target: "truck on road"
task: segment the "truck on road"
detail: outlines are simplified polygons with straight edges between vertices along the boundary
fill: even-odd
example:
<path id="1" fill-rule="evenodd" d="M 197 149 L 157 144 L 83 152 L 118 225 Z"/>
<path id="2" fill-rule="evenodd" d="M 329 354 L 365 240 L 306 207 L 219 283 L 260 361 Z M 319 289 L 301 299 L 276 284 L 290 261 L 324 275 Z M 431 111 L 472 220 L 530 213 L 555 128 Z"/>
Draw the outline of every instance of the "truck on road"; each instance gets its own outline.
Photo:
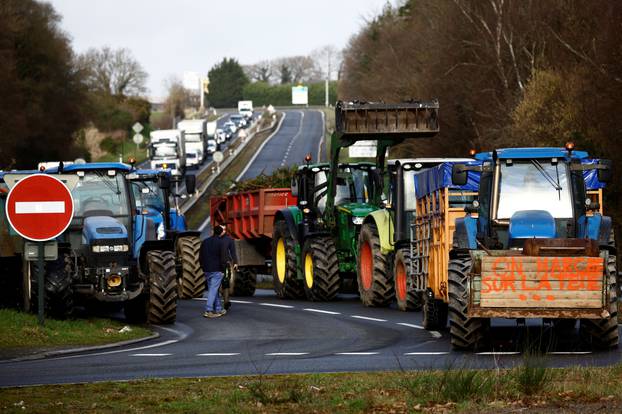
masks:
<path id="1" fill-rule="evenodd" d="M 250 125 L 250 121 L 253 117 L 253 102 L 249 100 L 244 100 L 246 101 L 238 101 L 238 113 L 246 118 Z"/>
<path id="2" fill-rule="evenodd" d="M 181 175 L 185 174 L 186 164 L 186 160 L 185 139 L 184 132 L 178 129 L 172 129 L 168 130 L 157 130 L 150 133 L 149 153 L 150 157 L 150 165 L 151 169 L 170 169 L 173 174 Z"/>
<path id="3" fill-rule="evenodd" d="M 186 157 L 186 167 L 197 167 L 202 164 L 205 159 L 207 138 L 206 121 L 205 119 L 197 119 L 195 120 L 182 120 L 177 125 L 177 129 L 178 129 L 184 132 L 185 145 L 184 145 Z"/>

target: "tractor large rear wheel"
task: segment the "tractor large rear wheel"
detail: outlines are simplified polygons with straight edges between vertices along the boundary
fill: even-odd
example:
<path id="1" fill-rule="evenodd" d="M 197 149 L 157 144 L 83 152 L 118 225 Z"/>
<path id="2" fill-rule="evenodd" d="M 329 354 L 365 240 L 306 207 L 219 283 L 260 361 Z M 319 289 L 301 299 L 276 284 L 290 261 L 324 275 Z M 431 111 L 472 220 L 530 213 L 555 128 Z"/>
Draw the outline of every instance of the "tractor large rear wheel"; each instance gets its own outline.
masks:
<path id="1" fill-rule="evenodd" d="M 608 286 L 608 306 L 609 316 L 602 319 L 582 319 L 580 322 L 580 333 L 583 339 L 593 347 L 599 349 L 607 349 L 617 347 L 619 342 L 617 302 L 617 269 L 616 256 L 606 251 L 601 252 L 606 258 L 606 267 Z"/>
<path id="2" fill-rule="evenodd" d="M 307 299 L 313 301 L 329 301 L 334 299 L 338 292 L 341 284 L 337 254 L 334 242 L 331 237 L 322 236 L 309 239 L 304 245 L 303 252 L 304 286 Z"/>
<path id="3" fill-rule="evenodd" d="M 305 296 L 303 282 L 297 279 L 297 270 L 296 253 L 294 247 L 294 240 L 291 235 L 285 221 L 281 220 L 275 223 L 273 234 L 272 247 L 272 268 L 274 289 L 278 297 L 288 299 L 298 299 Z"/>
<path id="4" fill-rule="evenodd" d="M 374 307 L 381 307 L 388 306 L 394 298 L 394 288 L 390 275 L 389 262 L 387 256 L 383 254 L 380 249 L 380 241 L 377 226 L 373 223 L 367 223 L 362 226 L 359 236 L 358 245 L 357 273 L 359 293 L 361 301 L 365 306 Z"/>
<path id="5" fill-rule="evenodd" d="M 181 264 L 182 272 L 181 276 L 178 280 L 178 291 L 180 299 L 189 299 L 202 297 L 205 287 L 205 275 L 201 268 L 199 257 L 200 253 L 201 242 L 199 237 L 191 236 L 179 237 L 176 244 L 177 257 Z"/>
<path id="6" fill-rule="evenodd" d="M 399 248 L 395 254 L 393 271 L 394 275 L 395 295 L 398 309 L 402 311 L 416 310 L 420 310 L 422 306 L 422 294 L 425 287 L 414 278 L 417 276 L 410 272 L 411 266 L 410 248 Z"/>
<path id="7" fill-rule="evenodd" d="M 58 260 L 45 262 L 44 291 L 45 304 L 44 305 L 45 313 L 53 318 L 64 319 L 71 316 L 74 310 L 74 300 L 71 273 L 71 261 L 68 254 L 59 253 Z M 30 273 L 31 281 L 31 309 L 35 311 L 38 309 L 38 274 L 39 270 L 37 262 L 31 262 L 31 269 Z"/>
<path id="8" fill-rule="evenodd" d="M 484 318 L 468 318 L 469 287 L 468 275 L 471 269 L 472 263 L 470 256 L 465 256 L 450 259 L 449 266 L 448 283 L 450 330 L 451 345 L 456 349 L 471 350 L 480 348 L 485 344 L 486 338 L 490 325 L 490 319 Z"/>
<path id="9" fill-rule="evenodd" d="M 233 289 L 232 296 L 244 297 L 253 296 L 256 289 L 257 277 L 255 269 L 250 267 L 240 267 L 233 276 Z"/>

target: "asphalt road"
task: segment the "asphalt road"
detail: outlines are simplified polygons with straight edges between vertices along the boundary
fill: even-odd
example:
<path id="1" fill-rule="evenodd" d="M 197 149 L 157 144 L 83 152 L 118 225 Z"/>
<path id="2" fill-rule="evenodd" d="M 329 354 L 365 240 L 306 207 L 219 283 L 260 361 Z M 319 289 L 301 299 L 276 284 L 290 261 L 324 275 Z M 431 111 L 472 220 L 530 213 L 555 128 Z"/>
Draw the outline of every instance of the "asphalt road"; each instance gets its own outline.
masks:
<path id="1" fill-rule="evenodd" d="M 373 309 L 362 306 L 355 295 L 340 295 L 338 301 L 327 303 L 312 303 L 304 301 L 285 301 L 277 299 L 272 291 L 260 290 L 253 298 L 237 298 L 228 314 L 218 319 L 202 318 L 203 300 L 181 301 L 178 308 L 178 324 L 157 328 L 162 334 L 159 339 L 124 348 L 30 361 L 0 363 L 0 386 L 85 382 L 163 377 L 190 377 L 287 373 L 436 369 L 452 368 L 507 367 L 522 363 L 523 357 L 507 340 L 517 341 L 526 336 L 537 342 L 540 324 L 519 329 L 513 325 L 501 323 L 493 327 L 496 352 L 464 353 L 451 351 L 447 331 L 431 332 L 421 329 L 421 312 L 402 313 L 394 309 Z M 571 340 L 549 346 L 543 345 L 546 356 L 545 362 L 551 366 L 590 365 L 594 366 L 620 363 L 620 351 L 592 352 L 576 348 Z M 548 336 L 545 329 L 541 343 L 546 344 Z"/>

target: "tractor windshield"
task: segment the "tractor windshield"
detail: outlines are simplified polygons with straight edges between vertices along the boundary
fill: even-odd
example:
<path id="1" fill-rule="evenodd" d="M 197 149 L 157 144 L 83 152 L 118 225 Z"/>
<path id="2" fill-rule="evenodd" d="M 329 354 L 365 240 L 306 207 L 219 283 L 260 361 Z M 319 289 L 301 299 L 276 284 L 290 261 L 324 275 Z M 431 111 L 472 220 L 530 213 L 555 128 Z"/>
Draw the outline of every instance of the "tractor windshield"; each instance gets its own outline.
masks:
<path id="1" fill-rule="evenodd" d="M 546 210 L 555 218 L 573 218 L 572 200 L 567 167 L 564 163 L 553 163 L 549 160 L 526 160 L 519 162 L 503 162 L 500 168 L 497 219 L 510 219 L 515 212 L 526 210 Z"/>
<path id="2" fill-rule="evenodd" d="M 129 217 L 126 182 L 122 174 L 112 170 L 108 171 L 85 171 L 72 191 L 72 195 L 74 202 L 74 219 L 82 219 L 89 216 L 100 216 Z"/>
<path id="3" fill-rule="evenodd" d="M 132 189 L 137 209 L 147 207 L 155 209 L 156 211 L 163 212 L 165 208 L 164 203 L 164 194 L 155 181 L 132 181 Z"/>
<path id="4" fill-rule="evenodd" d="M 368 203 L 371 196 L 371 183 L 369 171 L 357 168 L 347 167 L 340 169 L 336 181 L 335 206 L 356 202 L 359 203 Z M 325 171 L 320 171 L 315 176 L 315 187 L 319 186 L 327 181 L 327 175 Z M 324 211 L 326 204 L 326 192 L 324 191 L 322 196 L 317 200 L 317 205 L 320 211 Z"/>

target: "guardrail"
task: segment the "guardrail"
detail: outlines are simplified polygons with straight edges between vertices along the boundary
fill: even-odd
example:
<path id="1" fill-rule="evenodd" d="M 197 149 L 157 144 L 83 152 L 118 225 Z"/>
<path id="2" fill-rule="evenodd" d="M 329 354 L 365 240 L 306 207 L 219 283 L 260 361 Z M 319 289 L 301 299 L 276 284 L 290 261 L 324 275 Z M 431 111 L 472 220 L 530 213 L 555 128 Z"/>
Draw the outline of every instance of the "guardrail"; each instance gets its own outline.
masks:
<path id="1" fill-rule="evenodd" d="M 267 127 L 255 131 L 249 134 L 244 141 L 234 148 L 232 153 L 227 157 L 218 165 L 219 171 L 216 171 L 209 176 L 203 183 L 198 184 L 197 189 L 197 193 L 192 197 L 187 199 L 180 207 L 181 212 L 185 214 L 187 212 L 201 199 L 203 194 L 209 187 L 219 176 L 221 171 L 224 171 L 228 166 L 252 140 L 258 133 L 264 132 L 275 127 L 276 123 L 276 118 L 273 118 L 271 124 Z M 277 129 L 279 129 L 284 118 L 282 116 Z M 213 160 L 207 167 L 213 166 L 214 162 Z"/>

